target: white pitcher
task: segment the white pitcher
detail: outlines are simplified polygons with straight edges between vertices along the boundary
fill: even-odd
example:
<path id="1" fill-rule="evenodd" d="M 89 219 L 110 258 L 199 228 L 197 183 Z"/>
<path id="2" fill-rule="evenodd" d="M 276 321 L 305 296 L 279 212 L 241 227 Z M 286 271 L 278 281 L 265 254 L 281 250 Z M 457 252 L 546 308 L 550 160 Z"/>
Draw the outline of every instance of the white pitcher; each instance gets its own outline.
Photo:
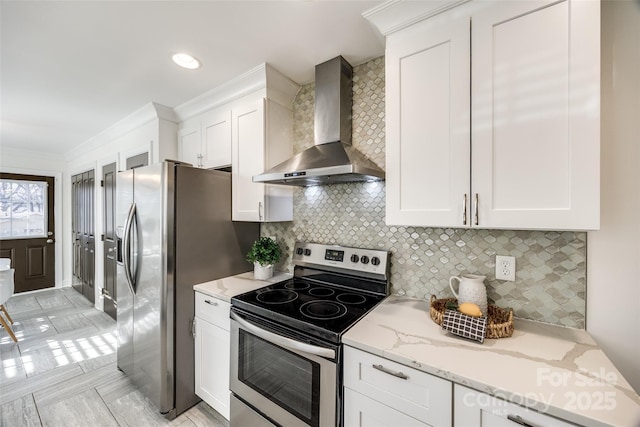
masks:
<path id="1" fill-rule="evenodd" d="M 471 274 L 462 274 L 459 276 L 451 276 L 449 282 L 450 288 L 457 299 L 459 304 L 466 302 L 470 302 L 476 304 L 480 309 L 483 316 L 488 315 L 487 307 L 488 307 L 486 288 L 483 282 L 485 278 L 485 276 Z M 455 291 L 453 284 L 454 281 L 459 281 L 458 292 Z"/>

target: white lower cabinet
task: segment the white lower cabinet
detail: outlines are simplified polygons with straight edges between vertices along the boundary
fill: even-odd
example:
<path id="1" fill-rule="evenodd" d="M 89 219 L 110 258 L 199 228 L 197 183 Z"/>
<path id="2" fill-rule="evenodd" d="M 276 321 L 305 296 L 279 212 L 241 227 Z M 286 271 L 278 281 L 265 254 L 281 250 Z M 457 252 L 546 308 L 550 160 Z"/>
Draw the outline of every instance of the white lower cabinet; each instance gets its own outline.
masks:
<path id="1" fill-rule="evenodd" d="M 195 393 L 208 404 L 228 420 L 230 416 L 230 396 L 229 385 L 230 363 L 230 321 L 229 317 L 230 303 L 196 292 L 195 325 Z"/>
<path id="2" fill-rule="evenodd" d="M 351 347 L 344 346 L 344 427 L 422 427 L 426 426 L 441 427 L 449 426 L 458 427 L 512 427 L 517 425 L 543 427 L 576 427 L 574 424 L 460 385 L 375 355 Z"/>
<path id="3" fill-rule="evenodd" d="M 364 395 L 345 387 L 344 401 L 345 399 L 344 426 L 347 427 L 426 427 L 429 425 L 383 404 Z"/>
<path id="4" fill-rule="evenodd" d="M 517 425 L 543 427 L 575 427 L 575 425 L 548 415 L 543 414 L 472 389 L 456 384 L 454 388 L 454 427 L 513 427 Z"/>
<path id="5" fill-rule="evenodd" d="M 344 375 L 345 397 L 344 414 L 345 426 L 452 426 L 452 383 L 448 381 L 409 367 L 351 347 L 344 346 Z"/>

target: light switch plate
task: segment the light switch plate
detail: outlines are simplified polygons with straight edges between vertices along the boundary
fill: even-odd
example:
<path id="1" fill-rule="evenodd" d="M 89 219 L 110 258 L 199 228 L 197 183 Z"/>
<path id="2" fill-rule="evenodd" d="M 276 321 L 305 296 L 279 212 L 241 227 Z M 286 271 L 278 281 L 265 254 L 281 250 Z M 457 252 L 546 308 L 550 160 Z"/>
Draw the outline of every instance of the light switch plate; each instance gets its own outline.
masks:
<path id="1" fill-rule="evenodd" d="M 511 256 L 506 256 L 496 255 L 496 270 L 495 275 L 497 280 L 515 281 L 515 276 L 516 264 L 515 257 Z"/>

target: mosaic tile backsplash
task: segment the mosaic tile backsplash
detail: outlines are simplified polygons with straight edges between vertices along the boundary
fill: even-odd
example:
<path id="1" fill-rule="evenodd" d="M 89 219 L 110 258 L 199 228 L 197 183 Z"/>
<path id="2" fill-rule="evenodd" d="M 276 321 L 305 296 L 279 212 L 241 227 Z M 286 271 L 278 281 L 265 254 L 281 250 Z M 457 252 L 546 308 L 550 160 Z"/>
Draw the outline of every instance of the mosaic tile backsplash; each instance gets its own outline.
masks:
<path id="1" fill-rule="evenodd" d="M 466 272 L 484 275 L 490 301 L 501 307 L 512 307 L 517 317 L 578 328 L 585 327 L 586 287 L 586 233 L 577 232 L 453 229 L 389 226 L 385 225 L 385 184 L 381 183 L 356 183 L 300 188 L 294 190 L 294 218 L 293 222 L 262 224 L 262 235 L 275 236 L 286 255 L 277 268 L 292 272 L 292 249 L 296 240 L 389 250 L 392 254 L 391 275 L 392 293 L 424 298 L 434 293 L 437 297 L 452 296 L 448 283 L 449 276 Z M 384 58 L 380 57 L 354 68 L 353 101 L 353 145 L 384 169 L 385 165 L 384 94 Z M 294 104 L 294 153 L 313 145 L 314 83 L 301 88 Z M 495 281 L 495 254 L 516 256 L 516 282 Z"/>

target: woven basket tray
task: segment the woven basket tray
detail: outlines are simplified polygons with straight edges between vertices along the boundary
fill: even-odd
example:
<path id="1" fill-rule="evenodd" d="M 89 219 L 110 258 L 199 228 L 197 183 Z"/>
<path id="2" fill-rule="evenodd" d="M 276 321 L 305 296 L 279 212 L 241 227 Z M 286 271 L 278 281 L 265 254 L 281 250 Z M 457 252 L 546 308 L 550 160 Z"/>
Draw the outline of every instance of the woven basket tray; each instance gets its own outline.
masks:
<path id="1" fill-rule="evenodd" d="M 513 314 L 513 309 L 506 310 L 490 304 L 488 306 L 488 320 L 487 325 L 486 338 L 493 339 L 511 337 L 514 331 Z M 447 302 L 453 302 L 457 305 L 457 299 L 453 298 L 436 299 L 435 295 L 431 295 L 430 304 L 430 315 L 433 321 L 439 325 L 442 325 L 445 309 Z"/>

